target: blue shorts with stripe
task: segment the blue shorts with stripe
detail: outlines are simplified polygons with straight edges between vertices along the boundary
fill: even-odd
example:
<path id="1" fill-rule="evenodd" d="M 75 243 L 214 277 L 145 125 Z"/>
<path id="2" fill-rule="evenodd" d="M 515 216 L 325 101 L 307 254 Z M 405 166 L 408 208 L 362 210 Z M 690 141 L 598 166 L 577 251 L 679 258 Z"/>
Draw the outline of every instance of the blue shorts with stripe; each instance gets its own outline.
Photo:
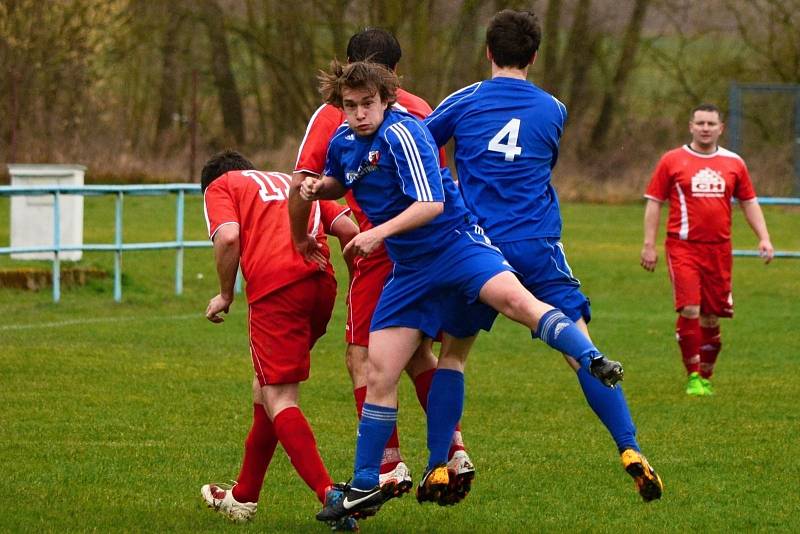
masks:
<path id="1" fill-rule="evenodd" d="M 582 318 L 588 323 L 591 319 L 590 301 L 580 290 L 580 281 L 574 276 L 566 258 L 562 243 L 559 238 L 537 238 L 496 244 L 508 261 L 521 276 L 523 284 L 537 299 L 559 309 L 574 322 Z"/>
<path id="2" fill-rule="evenodd" d="M 499 251 L 482 232 L 478 226 L 453 230 L 443 237 L 440 250 L 421 259 L 416 259 L 412 264 L 396 263 L 385 284 L 371 323 L 370 332 L 391 327 L 406 327 L 420 330 L 429 337 L 436 337 L 440 330 L 456 337 L 466 337 L 476 334 L 480 329 L 489 330 L 498 314 L 494 309 L 478 301 L 480 290 L 487 281 L 501 272 L 515 272 Z"/>

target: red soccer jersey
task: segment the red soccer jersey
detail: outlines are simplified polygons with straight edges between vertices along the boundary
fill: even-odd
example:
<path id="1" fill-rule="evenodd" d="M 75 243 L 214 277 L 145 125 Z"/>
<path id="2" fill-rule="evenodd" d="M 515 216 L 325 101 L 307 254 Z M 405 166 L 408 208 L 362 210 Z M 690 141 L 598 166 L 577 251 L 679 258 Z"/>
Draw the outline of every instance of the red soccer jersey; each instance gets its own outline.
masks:
<path id="1" fill-rule="evenodd" d="M 329 142 L 336 129 L 346 121 L 345 114 L 341 109 L 329 104 L 324 104 L 315 111 L 310 120 L 304 137 L 300 146 L 294 172 L 304 172 L 320 176 L 324 170 L 326 156 Z M 423 119 L 433 111 L 425 100 L 398 87 L 396 107 L 417 117 Z M 355 200 L 351 191 L 347 191 L 345 198 L 347 203 L 352 210 L 361 231 L 365 231 L 373 227 Z M 440 149 L 440 164 L 445 166 L 445 156 L 444 151 Z"/>
<path id="2" fill-rule="evenodd" d="M 318 264 L 308 262 L 296 251 L 291 238 L 287 199 L 291 177 L 283 173 L 247 170 L 228 172 L 211 183 L 204 195 L 204 207 L 209 236 L 211 240 L 220 227 L 226 224 L 238 224 L 240 233 L 240 262 L 243 276 L 247 282 L 246 291 L 249 303 L 254 302 L 273 291 L 319 272 Z M 349 211 L 347 207 L 331 201 L 320 201 L 312 204 L 308 230 L 322 245 L 321 251 L 326 257 L 330 257 L 326 236 L 336 219 Z M 333 266 L 328 261 L 327 272 L 333 276 Z"/>
<path id="3" fill-rule="evenodd" d="M 731 237 L 731 201 L 733 196 L 740 201 L 754 200 L 756 196 L 747 168 L 741 157 L 730 151 L 720 147 L 712 154 L 703 154 L 693 151 L 687 144 L 665 154 L 658 163 L 644 197 L 660 202 L 668 201 L 670 206 L 667 227 L 668 235 L 684 240 L 710 243 L 728 241 Z"/>

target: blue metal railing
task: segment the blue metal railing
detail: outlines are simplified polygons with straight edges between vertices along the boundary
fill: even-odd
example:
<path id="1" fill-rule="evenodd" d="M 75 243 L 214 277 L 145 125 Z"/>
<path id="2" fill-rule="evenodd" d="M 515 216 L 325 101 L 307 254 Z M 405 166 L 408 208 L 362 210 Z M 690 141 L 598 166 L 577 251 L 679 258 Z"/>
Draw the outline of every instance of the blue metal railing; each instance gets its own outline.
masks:
<path id="1" fill-rule="evenodd" d="M 118 302 L 122 299 L 121 269 L 121 256 L 123 251 L 176 249 L 175 293 L 179 295 L 183 293 L 183 268 L 184 250 L 188 248 L 204 248 L 212 246 L 210 241 L 184 241 L 184 218 L 185 194 L 200 194 L 200 186 L 196 184 L 165 184 L 161 185 L 124 185 L 48 186 L 0 186 L 0 196 L 27 195 L 53 195 L 53 246 L 0 247 L 0 254 L 47 252 L 53 252 L 52 282 L 54 303 L 60 301 L 60 253 L 70 251 L 114 251 L 114 300 Z M 61 213 L 60 200 L 62 195 L 78 195 L 89 196 L 115 194 L 115 230 L 114 242 L 110 244 L 61 245 Z M 123 243 L 122 236 L 123 216 L 123 198 L 125 194 L 134 195 L 162 195 L 176 193 L 176 237 L 174 241 L 133 243 Z M 237 275 L 236 291 L 241 292 L 241 277 Z"/>
<path id="2" fill-rule="evenodd" d="M 800 198 L 788 197 L 759 197 L 758 201 L 760 205 L 781 205 L 800 206 Z M 775 251 L 774 257 L 779 258 L 800 258 L 800 252 L 794 251 Z M 754 257 L 760 257 L 759 251 L 747 250 L 741 250 L 733 249 L 733 256 Z"/>
<path id="3" fill-rule="evenodd" d="M 189 248 L 204 248 L 212 246 L 210 241 L 184 241 L 184 218 L 185 194 L 200 194 L 200 186 L 196 184 L 164 184 L 162 185 L 97 185 L 75 186 L 0 186 L 0 196 L 27 195 L 54 195 L 53 237 L 53 246 L 10 247 L 0 247 L 0 254 L 43 252 L 53 252 L 52 284 L 54 302 L 60 301 L 60 253 L 70 251 L 114 251 L 114 300 L 120 302 L 122 297 L 121 278 L 121 256 L 123 251 L 176 249 L 175 293 L 179 295 L 183 293 L 183 269 L 184 249 Z M 61 245 L 61 225 L 60 196 L 65 194 L 89 196 L 115 194 L 115 232 L 114 243 L 106 244 Z M 176 192 L 176 237 L 174 241 L 133 243 L 122 243 L 122 230 L 123 198 L 125 194 L 134 195 L 164 195 Z M 800 198 L 774 197 L 758 198 L 761 205 L 785 205 L 800 206 Z M 790 251 L 775 251 L 775 258 L 800 258 L 800 252 Z M 758 251 L 745 250 L 733 250 L 734 256 L 758 257 Z M 236 293 L 241 292 L 242 280 L 240 272 L 236 281 Z"/>

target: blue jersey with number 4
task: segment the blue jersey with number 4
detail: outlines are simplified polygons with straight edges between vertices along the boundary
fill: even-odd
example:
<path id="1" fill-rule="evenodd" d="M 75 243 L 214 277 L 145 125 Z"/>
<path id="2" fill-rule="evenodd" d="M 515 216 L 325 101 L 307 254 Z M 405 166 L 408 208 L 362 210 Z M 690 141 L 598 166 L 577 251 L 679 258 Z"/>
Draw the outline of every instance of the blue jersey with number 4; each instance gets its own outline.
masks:
<path id="1" fill-rule="evenodd" d="M 446 144 L 450 138 L 455 138 L 455 160 L 460 188 L 467 208 L 477 216 L 479 222 L 493 242 L 500 243 L 532 238 L 561 237 L 561 221 L 558 197 L 551 183 L 551 171 L 557 160 L 560 139 L 567 115 L 566 107 L 554 97 L 526 80 L 504 77 L 498 77 L 470 85 L 450 95 L 424 121 L 439 146 Z"/>
<path id="2" fill-rule="evenodd" d="M 345 124 L 338 129 L 332 138 L 329 146 L 324 173 L 336 179 L 346 187 L 351 188 L 356 200 L 374 227 L 400 214 L 414 202 L 444 202 L 444 212 L 423 226 L 387 238 L 385 242 L 388 254 L 394 262 L 409 262 L 420 259 L 431 253 L 439 253 L 445 244 L 457 237 L 455 231 L 475 224 L 475 217 L 468 212 L 454 182 L 447 172 L 443 176 L 439 169 L 438 150 L 429 132 L 419 120 L 407 113 L 392 109 L 385 111 L 383 123 L 372 136 L 358 136 Z"/>

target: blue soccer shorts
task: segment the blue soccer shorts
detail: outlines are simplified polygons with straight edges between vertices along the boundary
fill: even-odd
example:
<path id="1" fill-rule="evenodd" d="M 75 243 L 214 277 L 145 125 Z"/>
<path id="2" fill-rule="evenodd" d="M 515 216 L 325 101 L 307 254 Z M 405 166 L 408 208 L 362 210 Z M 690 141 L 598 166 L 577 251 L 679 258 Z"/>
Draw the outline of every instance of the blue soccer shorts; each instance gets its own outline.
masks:
<path id="1" fill-rule="evenodd" d="M 538 238 L 497 244 L 508 261 L 521 276 L 523 284 L 537 299 L 559 309 L 574 322 L 582 318 L 588 323 L 591 319 L 590 301 L 580 290 L 580 281 L 574 276 L 566 258 L 562 243 L 558 238 Z"/>
<path id="2" fill-rule="evenodd" d="M 417 258 L 411 263 L 396 263 L 385 284 L 371 323 L 370 332 L 392 327 L 406 327 L 420 330 L 427 336 L 435 338 L 441 329 L 454 337 L 466 337 L 476 334 L 480 329 L 489 330 L 497 314 L 494 310 L 478 301 L 480 290 L 488 280 L 505 271 L 515 272 L 499 251 L 478 228 L 454 230 L 442 238 L 442 246 L 440 250 L 423 258 Z"/>

